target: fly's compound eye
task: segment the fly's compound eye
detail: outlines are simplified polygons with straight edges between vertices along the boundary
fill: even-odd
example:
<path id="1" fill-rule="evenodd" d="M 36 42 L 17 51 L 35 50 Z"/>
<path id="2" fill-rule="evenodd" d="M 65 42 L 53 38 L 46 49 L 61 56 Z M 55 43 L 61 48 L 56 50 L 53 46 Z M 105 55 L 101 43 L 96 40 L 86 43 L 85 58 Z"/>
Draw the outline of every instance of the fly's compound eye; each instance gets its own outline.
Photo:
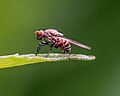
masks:
<path id="1" fill-rule="evenodd" d="M 36 33 L 38 38 L 42 38 L 43 34 L 44 36 L 44 31 L 42 30 L 38 31 L 37 32 L 36 30 L 35 35 Z"/>

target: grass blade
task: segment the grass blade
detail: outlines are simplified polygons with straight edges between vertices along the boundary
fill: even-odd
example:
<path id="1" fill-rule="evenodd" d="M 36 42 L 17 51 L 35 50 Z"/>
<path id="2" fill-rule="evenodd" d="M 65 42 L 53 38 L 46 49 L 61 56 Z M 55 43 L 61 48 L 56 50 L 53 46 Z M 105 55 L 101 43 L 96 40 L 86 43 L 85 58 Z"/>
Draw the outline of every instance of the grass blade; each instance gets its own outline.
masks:
<path id="1" fill-rule="evenodd" d="M 86 61 L 90 61 L 95 59 L 95 56 L 90 55 L 88 56 L 89 55 L 75 54 L 70 54 L 72 55 L 66 54 L 51 53 L 50 53 L 48 57 L 46 59 L 47 54 L 38 54 L 36 57 L 35 54 L 31 54 L 19 55 L 18 53 L 13 55 L 0 56 L 0 68 L 5 68 L 9 67 L 20 66 L 29 64 L 33 64 L 41 62 L 41 63 L 44 62 L 48 62 L 59 61 L 64 60 L 62 61 L 66 60 L 65 61 L 69 60 L 68 57 L 69 55 L 70 60 L 79 60 Z"/>

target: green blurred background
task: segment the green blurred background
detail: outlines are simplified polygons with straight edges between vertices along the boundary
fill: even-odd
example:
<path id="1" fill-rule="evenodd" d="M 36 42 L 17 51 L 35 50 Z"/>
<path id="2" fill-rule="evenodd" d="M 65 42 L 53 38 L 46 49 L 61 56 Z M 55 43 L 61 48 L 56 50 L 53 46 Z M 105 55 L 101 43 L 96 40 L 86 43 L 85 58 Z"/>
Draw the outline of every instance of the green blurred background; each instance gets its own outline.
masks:
<path id="1" fill-rule="evenodd" d="M 78 61 L 65 61 L 50 63 L 44 63 L 40 64 L 30 65 L 5 69 L 0 69 L 0 96 L 120 96 L 120 51 L 120 16 L 120 4 L 119 0 L 58 0 L 0 0 L 0 55 L 12 54 L 17 53 L 23 54 L 28 53 L 35 53 L 36 47 L 38 43 L 35 36 L 34 31 L 39 28 L 56 28 L 61 30 L 65 36 L 76 40 L 80 42 L 88 45 L 92 47 L 92 51 L 85 50 L 73 45 L 72 48 L 73 48 L 72 53 L 91 54 L 97 56 L 96 60 L 88 62 Z M 45 47 L 41 52 L 47 52 L 48 47 Z M 53 50 L 53 52 L 62 52 L 57 50 Z"/>

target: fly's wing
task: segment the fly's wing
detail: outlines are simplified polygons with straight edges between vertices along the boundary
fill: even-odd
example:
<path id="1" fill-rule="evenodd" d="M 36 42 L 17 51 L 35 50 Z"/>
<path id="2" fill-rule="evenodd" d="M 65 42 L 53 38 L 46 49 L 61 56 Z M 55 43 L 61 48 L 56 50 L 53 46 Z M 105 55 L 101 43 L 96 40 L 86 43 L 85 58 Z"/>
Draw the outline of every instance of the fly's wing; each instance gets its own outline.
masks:
<path id="1" fill-rule="evenodd" d="M 47 34 L 49 36 L 54 36 L 59 37 L 63 37 L 63 34 L 58 31 L 59 30 L 53 29 L 47 29 L 44 31 L 46 35 Z"/>
<path id="2" fill-rule="evenodd" d="M 84 48 L 90 50 L 91 50 L 91 47 L 85 45 L 74 40 L 63 37 L 61 38 L 63 38 L 70 42 L 70 43 L 78 46 L 82 48 Z"/>

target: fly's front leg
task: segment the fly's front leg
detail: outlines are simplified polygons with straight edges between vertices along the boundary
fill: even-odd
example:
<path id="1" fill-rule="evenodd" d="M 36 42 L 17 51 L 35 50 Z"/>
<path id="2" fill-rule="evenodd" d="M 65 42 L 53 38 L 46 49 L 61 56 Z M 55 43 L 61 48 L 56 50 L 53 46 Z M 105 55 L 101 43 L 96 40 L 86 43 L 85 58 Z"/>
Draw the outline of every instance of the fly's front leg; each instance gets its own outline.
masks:
<path id="1" fill-rule="evenodd" d="M 38 54 L 40 50 L 40 46 L 38 45 L 37 47 L 37 51 L 35 55 L 37 56 L 37 54 Z"/>
<path id="2" fill-rule="evenodd" d="M 49 44 L 47 42 L 41 41 L 37 47 L 36 57 L 37 55 L 41 49 L 41 46 L 45 46 Z"/>

